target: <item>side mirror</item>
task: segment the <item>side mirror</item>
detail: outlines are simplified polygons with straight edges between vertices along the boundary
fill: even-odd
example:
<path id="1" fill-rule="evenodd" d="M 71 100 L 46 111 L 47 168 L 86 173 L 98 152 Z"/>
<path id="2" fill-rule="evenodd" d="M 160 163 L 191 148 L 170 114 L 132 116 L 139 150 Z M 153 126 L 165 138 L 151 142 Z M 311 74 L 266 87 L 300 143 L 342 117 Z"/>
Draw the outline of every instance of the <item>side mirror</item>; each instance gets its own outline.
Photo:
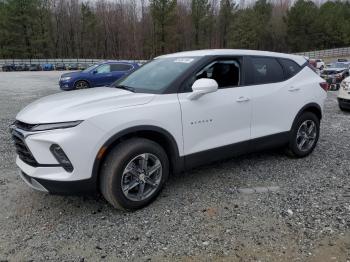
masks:
<path id="1" fill-rule="evenodd" d="M 93 74 L 97 74 L 97 70 L 93 70 L 92 73 Z"/>
<path id="2" fill-rule="evenodd" d="M 207 78 L 203 78 L 195 81 L 192 87 L 193 92 L 188 96 L 188 99 L 193 100 L 197 99 L 204 95 L 209 93 L 216 92 L 218 89 L 218 84 L 215 80 Z"/>

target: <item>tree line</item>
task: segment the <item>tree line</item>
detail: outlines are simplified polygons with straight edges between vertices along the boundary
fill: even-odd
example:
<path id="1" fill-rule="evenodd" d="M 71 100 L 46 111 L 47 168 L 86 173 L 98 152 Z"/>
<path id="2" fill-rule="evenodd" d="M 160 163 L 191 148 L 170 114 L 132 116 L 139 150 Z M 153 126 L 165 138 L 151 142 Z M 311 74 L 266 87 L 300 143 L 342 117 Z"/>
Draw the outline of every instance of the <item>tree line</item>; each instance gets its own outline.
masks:
<path id="1" fill-rule="evenodd" d="M 260 0 L 247 4 L 242 0 L 238 1 L 228 0 L 98 0 L 93 1 L 71 0 L 0 0 L 0 58 L 91 58 L 114 59 L 149 59 L 161 54 L 177 51 L 210 48 L 237 48 L 267 50 L 285 52 L 295 52 L 350 46 L 350 3 L 346 1 L 331 1 L 318 5 L 311 1 L 298 0 L 292 4 L 292 0 Z"/>

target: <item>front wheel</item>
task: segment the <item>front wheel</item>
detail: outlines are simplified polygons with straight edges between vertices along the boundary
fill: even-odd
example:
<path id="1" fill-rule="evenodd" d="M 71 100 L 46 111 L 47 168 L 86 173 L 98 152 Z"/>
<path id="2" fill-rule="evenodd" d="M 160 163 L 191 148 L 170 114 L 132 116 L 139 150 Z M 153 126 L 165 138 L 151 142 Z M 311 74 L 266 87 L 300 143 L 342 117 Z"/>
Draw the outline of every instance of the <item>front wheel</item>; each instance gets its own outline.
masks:
<path id="1" fill-rule="evenodd" d="M 287 151 L 289 155 L 299 158 L 304 157 L 310 154 L 315 148 L 318 141 L 320 130 L 320 121 L 318 117 L 314 113 L 310 112 L 305 112 L 297 119 L 293 125 L 291 132 L 290 137 L 289 143 Z"/>
<path id="2" fill-rule="evenodd" d="M 100 176 L 100 190 L 106 200 L 116 208 L 128 210 L 133 210 L 141 208 L 149 204 L 156 198 L 163 186 L 169 174 L 169 163 L 167 155 L 162 147 L 158 144 L 150 140 L 141 138 L 134 138 L 120 143 L 109 153 L 103 165 Z"/>
<path id="3" fill-rule="evenodd" d="M 88 83 L 86 81 L 80 80 L 81 81 L 77 81 L 74 86 L 75 89 L 86 89 L 90 87 Z"/>

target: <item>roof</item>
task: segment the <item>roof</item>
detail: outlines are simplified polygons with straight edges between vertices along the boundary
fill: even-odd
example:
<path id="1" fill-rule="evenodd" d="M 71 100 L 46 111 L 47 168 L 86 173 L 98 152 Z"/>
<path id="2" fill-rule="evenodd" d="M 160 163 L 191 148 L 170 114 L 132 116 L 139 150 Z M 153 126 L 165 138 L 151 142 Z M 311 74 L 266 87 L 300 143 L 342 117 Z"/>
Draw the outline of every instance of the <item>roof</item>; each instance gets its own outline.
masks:
<path id="1" fill-rule="evenodd" d="M 104 60 L 99 62 L 100 63 L 118 63 L 125 64 L 129 64 L 133 65 L 134 64 L 138 64 L 134 61 L 120 60 Z"/>
<path id="2" fill-rule="evenodd" d="M 241 55 L 262 56 L 270 56 L 282 58 L 288 58 L 293 60 L 299 64 L 301 65 L 305 63 L 306 61 L 305 57 L 302 56 L 289 54 L 273 52 L 265 51 L 254 50 L 240 49 L 206 49 L 208 50 L 203 50 L 187 51 L 170 54 L 164 55 L 157 57 L 158 58 L 183 57 L 206 56 L 214 56 L 221 55 L 219 56 L 230 55 Z"/>

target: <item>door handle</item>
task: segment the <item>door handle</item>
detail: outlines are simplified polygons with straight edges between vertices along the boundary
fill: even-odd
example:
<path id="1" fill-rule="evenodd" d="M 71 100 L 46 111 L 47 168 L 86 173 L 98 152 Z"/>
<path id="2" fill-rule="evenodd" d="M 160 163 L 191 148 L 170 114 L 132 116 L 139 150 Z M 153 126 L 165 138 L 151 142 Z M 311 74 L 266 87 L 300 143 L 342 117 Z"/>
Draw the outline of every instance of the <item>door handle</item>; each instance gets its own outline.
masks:
<path id="1" fill-rule="evenodd" d="M 240 96 L 242 97 L 237 98 L 236 101 L 239 102 L 246 102 L 250 100 L 248 97 Z"/>
<path id="2" fill-rule="evenodd" d="M 299 91 L 300 89 L 301 88 L 294 87 L 290 87 L 288 90 L 288 91 L 293 92 Z"/>

